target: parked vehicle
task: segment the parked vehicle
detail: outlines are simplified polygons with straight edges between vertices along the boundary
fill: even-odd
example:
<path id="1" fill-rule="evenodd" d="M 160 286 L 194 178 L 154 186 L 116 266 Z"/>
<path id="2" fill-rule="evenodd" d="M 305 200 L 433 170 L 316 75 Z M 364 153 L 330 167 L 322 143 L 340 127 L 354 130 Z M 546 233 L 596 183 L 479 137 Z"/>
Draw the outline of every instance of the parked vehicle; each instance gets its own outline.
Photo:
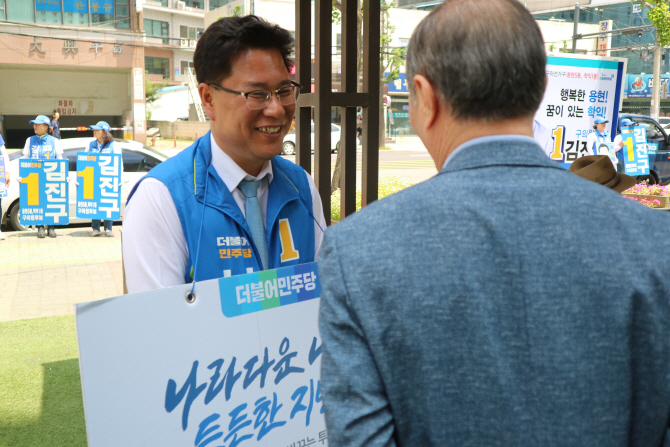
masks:
<path id="1" fill-rule="evenodd" d="M 121 198 L 121 215 L 123 215 L 127 198 L 134 185 L 152 168 L 169 157 L 138 142 L 116 139 L 114 144 L 122 149 L 122 154 L 124 170 L 122 179 Z M 24 226 L 20 224 L 19 184 L 12 180 L 9 187 L 8 196 L 2 199 L 2 206 L 4 215 L 0 216 L 0 220 L 3 224 L 8 223 L 17 231 L 26 230 Z M 92 138 L 74 138 L 60 140 L 59 145 L 63 148 L 64 158 L 68 158 L 70 175 L 76 172 L 76 154 L 84 151 Z M 69 223 L 80 223 L 90 221 L 90 219 L 76 219 L 76 187 L 75 182 L 69 182 Z M 19 161 L 22 157 L 22 150 L 10 155 L 9 171 L 13 180 L 19 173 Z"/>
<path id="2" fill-rule="evenodd" d="M 283 141 L 283 145 L 281 155 L 294 155 L 296 146 L 296 135 L 294 130 L 286 135 Z M 331 124 L 331 152 L 334 153 L 339 152 L 341 132 L 341 127 L 335 124 Z M 314 150 L 314 143 L 315 127 L 314 123 L 311 123 L 311 141 L 312 153 Z M 358 138 L 356 145 L 359 145 Z"/>
<path id="3" fill-rule="evenodd" d="M 666 183 L 670 182 L 670 139 L 665 129 L 655 120 L 647 115 L 625 114 L 619 114 L 619 123 L 617 123 L 617 133 L 621 132 L 620 122 L 624 119 L 629 119 L 633 121 L 638 125 L 646 128 L 646 135 L 648 143 L 658 143 L 658 152 L 648 154 L 649 160 L 649 167 L 650 171 L 649 175 L 636 177 L 640 181 L 648 180 L 650 184 L 662 183 Z"/>

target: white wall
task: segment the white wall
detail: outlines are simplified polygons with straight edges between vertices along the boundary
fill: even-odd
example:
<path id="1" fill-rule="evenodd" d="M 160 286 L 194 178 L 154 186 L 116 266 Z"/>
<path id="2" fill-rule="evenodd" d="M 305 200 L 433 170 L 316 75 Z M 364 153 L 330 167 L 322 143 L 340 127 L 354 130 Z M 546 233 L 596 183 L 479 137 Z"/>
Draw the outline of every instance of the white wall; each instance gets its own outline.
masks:
<path id="1" fill-rule="evenodd" d="M 79 66 L 76 71 L 64 70 L 54 66 L 35 68 L 0 68 L 0 113 L 4 115 L 26 115 L 49 114 L 56 108 L 59 99 L 73 100 L 77 108 L 77 115 L 84 112 L 79 110 L 81 101 L 91 101 L 93 105 L 92 115 L 122 115 L 124 111 L 129 110 L 131 102 L 129 87 L 130 73 L 125 70 L 108 69 L 103 71 L 89 71 Z"/>
<path id="2" fill-rule="evenodd" d="M 189 116 L 189 94 L 187 89 L 185 86 L 183 89 L 171 91 L 165 94 L 161 94 L 153 104 L 153 110 L 151 114 L 151 121 L 174 121 L 180 118 L 185 118 Z"/>

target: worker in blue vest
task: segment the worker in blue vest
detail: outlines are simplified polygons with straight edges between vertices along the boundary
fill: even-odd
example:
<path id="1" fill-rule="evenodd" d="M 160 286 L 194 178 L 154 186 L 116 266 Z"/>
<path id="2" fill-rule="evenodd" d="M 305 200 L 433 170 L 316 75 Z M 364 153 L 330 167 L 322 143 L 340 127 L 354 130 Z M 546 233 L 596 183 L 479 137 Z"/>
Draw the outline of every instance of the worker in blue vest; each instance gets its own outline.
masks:
<path id="1" fill-rule="evenodd" d="M 194 56 L 194 66 L 203 107 L 210 119 L 210 131 L 185 150 L 157 166 L 135 186 L 128 199 L 123 222 L 123 254 L 127 288 L 130 293 L 204 280 L 295 265 L 315 261 L 322 241 L 325 222 L 321 200 L 311 176 L 300 167 L 279 156 L 294 115 L 300 86 L 290 80 L 292 37 L 288 31 L 251 15 L 242 17 L 227 17 L 214 22 L 200 38 Z"/>
<path id="2" fill-rule="evenodd" d="M 122 155 L 122 150 L 115 145 L 111 132 L 111 127 L 106 121 L 100 121 L 96 124 L 88 127 L 93 130 L 95 139 L 91 141 L 86 149 L 86 152 L 97 153 L 103 153 L 108 154 L 110 153 Z M 101 235 L 100 226 L 101 220 L 92 219 L 92 236 L 96 237 Z M 104 226 L 105 236 L 110 237 L 114 236 L 112 229 L 113 220 L 104 220 Z"/>
<path id="3" fill-rule="evenodd" d="M 596 143 L 604 142 L 607 143 L 611 143 L 612 139 L 610 133 L 606 129 L 607 123 L 610 122 L 602 117 L 598 117 L 594 120 L 593 131 L 589 133 L 587 137 L 587 141 L 586 145 L 590 155 L 600 155 Z"/>
<path id="4" fill-rule="evenodd" d="M 53 135 L 50 119 L 44 115 L 38 115 L 35 119 L 28 122 L 33 125 L 35 134 L 27 139 L 23 151 L 23 158 L 42 159 L 63 159 L 63 150 L 58 146 L 58 141 Z M 37 226 L 37 238 L 45 238 L 45 226 Z M 56 237 L 55 226 L 47 226 L 47 235 L 52 238 Z M 21 182 L 21 177 L 17 177 L 17 182 Z"/>

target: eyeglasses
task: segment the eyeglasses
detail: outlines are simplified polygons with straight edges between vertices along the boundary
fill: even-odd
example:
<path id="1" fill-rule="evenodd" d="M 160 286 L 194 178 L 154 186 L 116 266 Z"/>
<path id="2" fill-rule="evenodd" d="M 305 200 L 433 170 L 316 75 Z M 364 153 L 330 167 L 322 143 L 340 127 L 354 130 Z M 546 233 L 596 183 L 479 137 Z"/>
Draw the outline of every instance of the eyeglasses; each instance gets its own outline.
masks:
<path id="1" fill-rule="evenodd" d="M 228 89 L 212 83 L 208 84 L 208 85 L 222 91 L 243 96 L 246 98 L 248 108 L 254 110 L 263 109 L 267 107 L 270 103 L 273 93 L 276 95 L 281 105 L 285 106 L 295 104 L 300 92 L 300 86 L 298 83 L 291 81 L 291 85 L 275 90 L 260 89 L 251 91 L 246 93 Z"/>

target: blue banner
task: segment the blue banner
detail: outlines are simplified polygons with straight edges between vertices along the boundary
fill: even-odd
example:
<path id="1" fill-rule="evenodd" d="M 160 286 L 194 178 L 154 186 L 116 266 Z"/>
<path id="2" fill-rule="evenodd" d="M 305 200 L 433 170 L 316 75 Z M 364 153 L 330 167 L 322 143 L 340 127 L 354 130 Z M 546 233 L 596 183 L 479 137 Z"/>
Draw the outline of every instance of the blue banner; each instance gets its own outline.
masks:
<path id="1" fill-rule="evenodd" d="M 121 194 L 121 155 L 79 152 L 77 156 L 77 175 L 78 181 L 76 214 L 77 218 L 101 220 L 120 220 Z"/>
<path id="2" fill-rule="evenodd" d="M 649 175 L 649 163 L 646 136 L 646 131 L 645 127 L 639 126 L 634 126 L 631 131 L 626 130 L 622 131 L 622 137 L 624 145 L 622 149 L 625 167 L 625 174 L 633 176 L 645 175 Z"/>
<path id="3" fill-rule="evenodd" d="M 60 159 L 21 159 L 18 173 L 21 178 L 20 191 L 20 224 L 25 225 L 67 225 L 69 221 L 69 211 L 68 188 L 66 180 L 68 172 L 68 160 Z"/>
<path id="4" fill-rule="evenodd" d="M 625 92 L 628 98 L 652 98 L 653 80 L 653 75 L 649 74 L 642 74 L 638 75 L 632 74 L 628 74 L 626 78 L 625 88 Z M 661 77 L 661 86 L 670 80 L 670 75 L 664 73 Z"/>
<path id="5" fill-rule="evenodd" d="M 7 191 L 5 183 L 6 181 L 6 173 L 4 163 L 4 159 L 5 158 L 0 155 L 0 198 L 7 197 Z"/>
<path id="6" fill-rule="evenodd" d="M 97 14 L 114 15 L 114 0 L 91 0 L 90 6 L 92 14 Z"/>
<path id="7" fill-rule="evenodd" d="M 63 4 L 64 12 L 69 13 L 88 13 L 88 0 L 63 0 Z"/>
<path id="8" fill-rule="evenodd" d="M 61 12 L 61 0 L 36 0 L 35 4 L 37 11 L 46 11 Z"/>
<path id="9" fill-rule="evenodd" d="M 398 92 L 408 93 L 408 88 L 406 78 L 406 73 L 399 73 L 398 78 L 391 82 L 387 83 L 389 89 L 389 93 Z M 385 76 L 390 73 L 386 72 Z"/>

